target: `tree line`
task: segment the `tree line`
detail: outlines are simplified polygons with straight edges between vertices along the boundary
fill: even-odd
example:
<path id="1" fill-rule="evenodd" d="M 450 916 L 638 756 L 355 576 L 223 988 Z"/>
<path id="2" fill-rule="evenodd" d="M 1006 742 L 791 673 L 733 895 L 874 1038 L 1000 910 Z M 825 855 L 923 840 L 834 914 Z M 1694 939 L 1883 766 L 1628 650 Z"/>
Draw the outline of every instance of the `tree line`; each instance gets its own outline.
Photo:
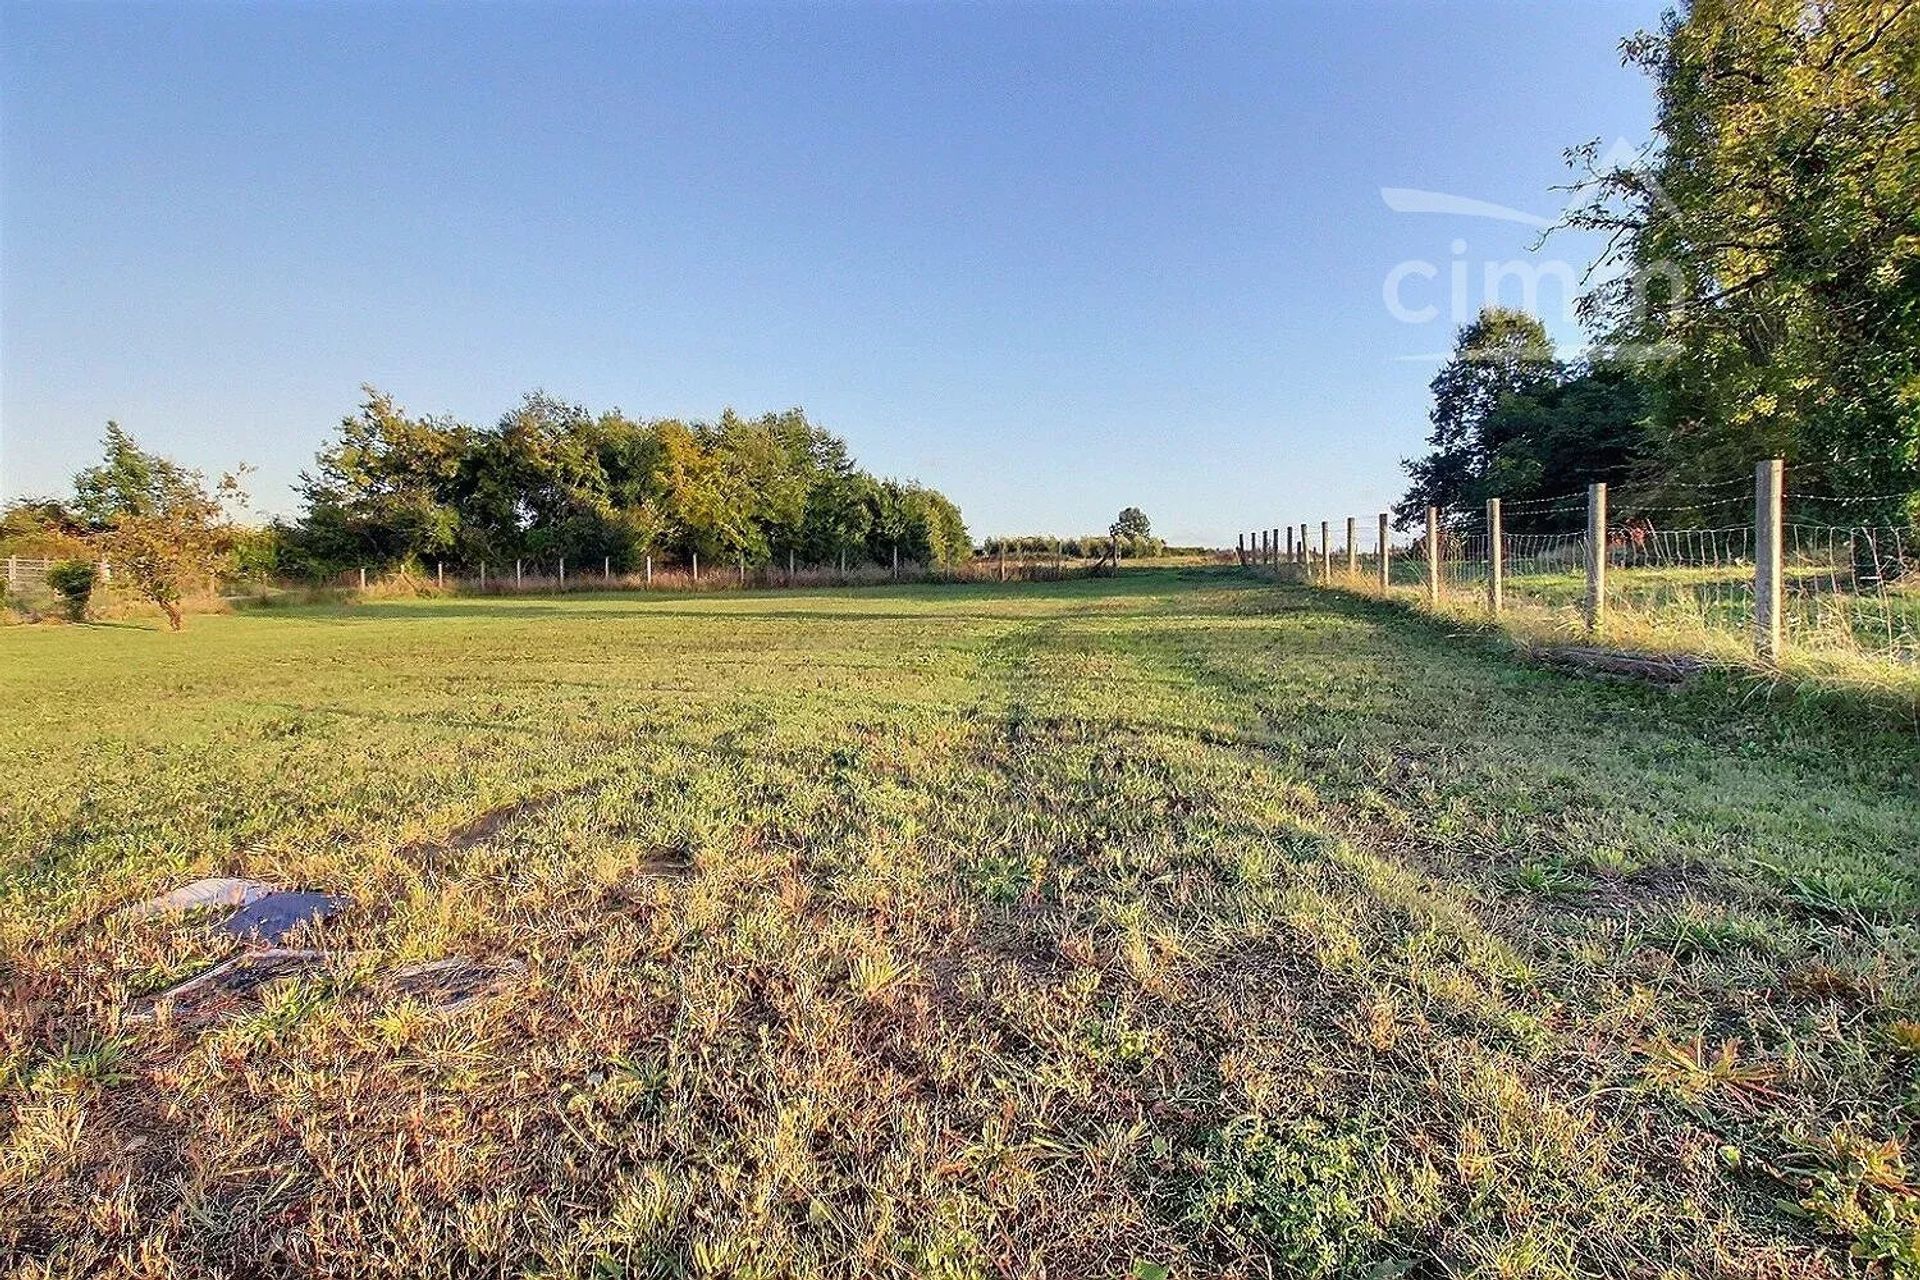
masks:
<path id="1" fill-rule="evenodd" d="M 448 418 L 410 415 L 384 393 L 368 387 L 365 400 L 300 479 L 304 516 L 278 528 L 282 565 L 287 570 L 323 575 L 354 565 L 442 559 L 467 566 L 525 558 L 636 569 L 647 555 L 683 563 L 698 555 L 710 561 L 820 564 L 904 561 L 945 566 L 968 558 L 972 548 L 960 510 L 947 496 L 917 483 L 877 478 L 857 467 L 845 441 L 809 421 L 801 409 L 746 418 L 727 409 L 715 422 L 631 418 L 616 409 L 599 413 L 536 391 L 486 429 Z"/>
<path id="2" fill-rule="evenodd" d="M 395 569 L 441 562 L 470 567 L 525 561 L 631 571 L 651 557 L 666 565 L 699 557 L 718 563 L 829 565 L 903 562 L 942 567 L 966 560 L 973 551 L 961 512 L 948 497 L 918 483 L 878 478 L 857 467 L 844 440 L 810 422 L 800 409 L 748 418 L 728 410 L 712 423 L 630 418 L 617 410 L 597 413 L 536 391 L 486 429 L 445 417 L 410 415 L 386 394 L 367 387 L 366 398 L 300 476 L 301 513 L 260 527 L 237 522 L 244 471 L 213 480 L 143 448 L 117 423 L 108 423 L 101 462 L 78 472 L 66 497 L 21 499 L 0 512 L 0 551 L 67 561 L 49 581 L 70 609 L 84 614 L 97 563 L 180 625 L 180 602 L 223 578 L 327 580 L 354 568 Z"/>
<path id="3" fill-rule="evenodd" d="M 1122 509 L 1105 534 L 1089 534 L 1062 538 L 1054 535 L 1019 535 L 988 539 L 982 548 L 985 554 L 1027 557 L 1059 555 L 1068 557 L 1097 559 L 1116 555 L 1120 558 L 1150 558 L 1167 554 L 1168 548 L 1163 540 L 1153 535 L 1149 517 L 1136 505 Z"/>
<path id="4" fill-rule="evenodd" d="M 1785 457 L 1798 490 L 1844 497 L 1853 519 L 1900 524 L 1920 518 L 1920 7 L 1907 0 L 1696 0 L 1621 45 L 1625 60 L 1651 76 L 1657 95 L 1656 135 L 1642 157 L 1610 161 L 1595 142 L 1570 151 L 1582 196 L 1564 225 L 1607 237 L 1580 315 L 1598 341 L 1585 358 L 1562 363 L 1536 317 L 1493 306 L 1459 331 L 1454 355 L 1434 379 L 1429 452 L 1407 462 L 1411 485 L 1394 511 L 1400 528 L 1420 525 L 1427 506 L 1468 511 L 1494 495 L 1509 500 L 1569 493 L 1594 480 L 1619 488 L 1618 507 L 1684 507 L 1708 487 L 1746 478 L 1759 458 Z M 1555 514 L 1513 512 L 1509 525 L 1551 524 Z"/>

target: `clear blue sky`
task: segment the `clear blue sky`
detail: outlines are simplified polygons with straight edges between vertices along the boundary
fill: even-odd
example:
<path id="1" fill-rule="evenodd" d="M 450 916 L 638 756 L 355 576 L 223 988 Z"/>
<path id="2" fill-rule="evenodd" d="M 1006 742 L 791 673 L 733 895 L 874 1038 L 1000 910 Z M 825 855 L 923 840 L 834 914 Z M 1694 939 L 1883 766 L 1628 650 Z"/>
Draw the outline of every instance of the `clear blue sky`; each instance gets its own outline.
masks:
<path id="1" fill-rule="evenodd" d="M 874 5 L 672 7 L 316 4 L 5 4 L 0 15 L 0 494 L 62 491 L 113 416 L 147 444 L 210 471 L 250 461 L 257 509 L 293 510 L 292 480 L 370 381 L 411 407 L 488 423 L 532 387 L 636 414 L 701 416 L 802 405 L 879 473 L 922 478 L 958 499 L 975 534 L 1103 528 L 1122 504 L 1140 504 L 1171 538 L 1226 543 L 1244 526 L 1376 512 L 1399 491 L 1398 459 L 1420 447 L 1433 354 L 1449 345 L 1452 263 L 1466 265 L 1477 307 L 1483 263 L 1523 256 L 1535 232 L 1521 223 L 1389 209 L 1381 188 L 1422 188 L 1552 216 L 1565 147 L 1593 137 L 1644 139 L 1652 105 L 1644 79 L 1618 65 L 1618 39 L 1659 19 L 1656 4 Z M 1389 315 L 1382 283 L 1403 260 L 1435 263 L 1438 279 L 1409 278 L 1401 298 L 1442 313 L 1419 325 Z M 1584 267 L 1590 246 L 1556 237 L 1547 253 Z M 1557 317 L 1566 299 L 1549 283 L 1539 301 Z"/>

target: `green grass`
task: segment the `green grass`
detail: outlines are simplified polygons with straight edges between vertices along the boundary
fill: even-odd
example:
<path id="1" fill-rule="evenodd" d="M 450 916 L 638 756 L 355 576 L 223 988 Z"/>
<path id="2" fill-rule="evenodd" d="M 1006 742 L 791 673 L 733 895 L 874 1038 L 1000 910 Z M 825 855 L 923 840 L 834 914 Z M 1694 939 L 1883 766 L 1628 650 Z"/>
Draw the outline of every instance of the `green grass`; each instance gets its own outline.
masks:
<path id="1" fill-rule="evenodd" d="M 1783 572 L 1783 671 L 1790 679 L 1882 695 L 1880 699 L 1920 709 L 1920 587 L 1910 579 L 1878 592 L 1853 590 L 1850 570 L 1788 562 Z M 1735 664 L 1753 664 L 1753 571 L 1751 565 L 1730 564 L 1716 567 L 1612 566 L 1607 572 L 1607 645 L 1653 652 L 1682 654 Z M 1586 573 L 1578 567 L 1545 568 L 1523 559 L 1509 565 L 1504 581 L 1505 628 L 1530 639 L 1585 638 Z M 1442 610 L 1455 618 L 1484 618 L 1488 567 L 1482 562 L 1448 561 L 1443 567 Z M 1405 556 L 1391 565 L 1393 597 L 1409 604 L 1425 603 L 1425 563 Z M 1336 569 L 1336 586 L 1377 595 L 1374 566 L 1348 579 L 1343 564 Z"/>
<path id="2" fill-rule="evenodd" d="M 445 599 L 195 617 L 177 637 L 137 624 L 0 630 L 0 1257 L 50 1271 L 582 1275 L 1915 1275 L 1920 1211 L 1900 1147 L 1918 1119 L 1920 739 L 1828 699 L 1767 700 L 1730 676 L 1669 693 L 1540 672 L 1396 607 L 1194 567 L 1062 583 L 687 596 Z M 203 921 L 130 920 L 114 909 L 201 874 L 245 874 L 352 894 L 360 905 L 310 936 L 335 959 L 211 1025 L 128 1019 L 138 1001 L 225 954 Z M 454 1014 L 380 996 L 384 969 L 450 955 L 524 961 L 526 981 Z"/>

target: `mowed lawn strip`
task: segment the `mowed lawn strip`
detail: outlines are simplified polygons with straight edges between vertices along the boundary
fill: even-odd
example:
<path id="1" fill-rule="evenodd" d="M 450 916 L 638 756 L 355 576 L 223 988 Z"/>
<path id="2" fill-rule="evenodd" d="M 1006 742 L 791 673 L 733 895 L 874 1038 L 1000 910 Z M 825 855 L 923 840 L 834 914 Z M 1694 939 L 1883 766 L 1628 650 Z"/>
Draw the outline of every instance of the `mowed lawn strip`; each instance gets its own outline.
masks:
<path id="1" fill-rule="evenodd" d="M 0 632 L 0 967 L 0 1254 L 60 1271 L 803 1275 L 1458 1274 L 1911 1274 L 1919 1215 L 1901 1144 L 1913 1133 L 1920 747 L 1912 733 L 1820 703 L 1781 703 L 1715 679 L 1676 694 L 1543 673 L 1395 609 L 1190 568 L 1060 584 L 750 594 L 433 600 L 195 618 L 182 636 L 127 625 Z M 227 954 L 208 921 L 131 920 L 115 909 L 204 874 L 238 874 L 352 895 L 357 906 L 299 939 L 331 956 L 210 1025 L 128 1018 L 142 1000 Z M 525 979 L 454 1013 L 381 995 L 394 965 L 452 956 L 524 962 Z"/>

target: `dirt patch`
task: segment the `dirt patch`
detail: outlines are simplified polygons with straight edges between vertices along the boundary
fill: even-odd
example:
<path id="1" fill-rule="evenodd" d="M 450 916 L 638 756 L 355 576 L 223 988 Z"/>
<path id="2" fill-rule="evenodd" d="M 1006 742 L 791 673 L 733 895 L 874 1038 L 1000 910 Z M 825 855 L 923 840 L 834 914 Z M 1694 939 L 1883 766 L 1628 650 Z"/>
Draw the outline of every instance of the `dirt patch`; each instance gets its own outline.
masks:
<path id="1" fill-rule="evenodd" d="M 510 824 L 518 819 L 538 814 L 570 798 L 588 793 L 602 785 L 598 780 L 532 797 L 527 797 L 489 808 L 459 823 L 439 836 L 410 842 L 396 851 L 402 856 L 425 863 L 447 855 L 464 853 L 495 838 Z"/>

